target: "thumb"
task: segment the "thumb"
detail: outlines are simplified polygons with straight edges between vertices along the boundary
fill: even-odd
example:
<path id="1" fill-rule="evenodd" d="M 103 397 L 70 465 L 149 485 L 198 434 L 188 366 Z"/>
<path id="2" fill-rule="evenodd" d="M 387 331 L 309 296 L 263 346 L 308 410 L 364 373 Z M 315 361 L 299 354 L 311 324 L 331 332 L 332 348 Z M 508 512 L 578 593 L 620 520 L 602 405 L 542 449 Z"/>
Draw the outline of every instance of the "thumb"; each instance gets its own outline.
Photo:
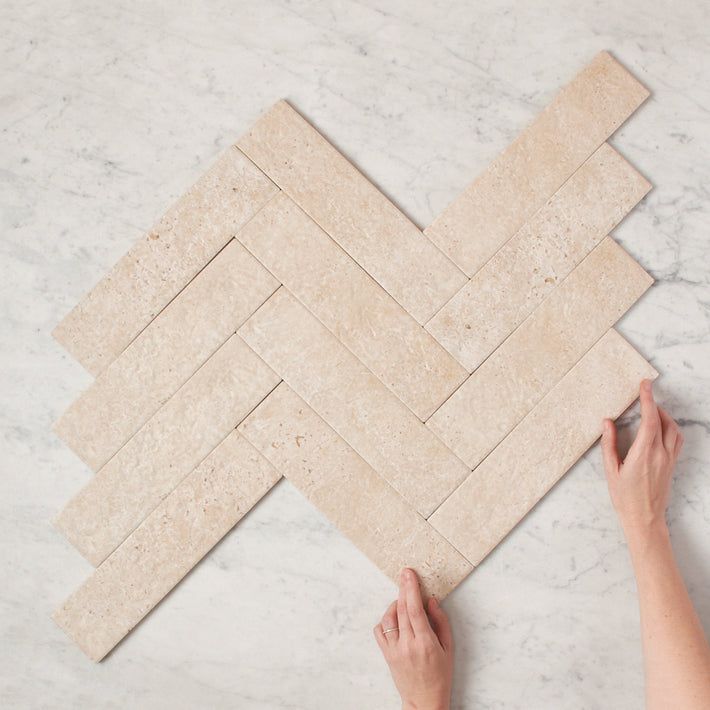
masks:
<path id="1" fill-rule="evenodd" d="M 453 638 L 448 618 L 435 597 L 431 597 L 428 603 L 427 608 L 432 628 L 442 646 L 445 651 L 451 651 L 453 648 Z"/>
<path id="2" fill-rule="evenodd" d="M 604 465 L 607 477 L 608 478 L 613 474 L 617 474 L 620 466 L 620 461 L 617 446 L 617 431 L 614 422 L 610 419 L 605 419 L 603 423 L 603 428 L 601 442 Z"/>

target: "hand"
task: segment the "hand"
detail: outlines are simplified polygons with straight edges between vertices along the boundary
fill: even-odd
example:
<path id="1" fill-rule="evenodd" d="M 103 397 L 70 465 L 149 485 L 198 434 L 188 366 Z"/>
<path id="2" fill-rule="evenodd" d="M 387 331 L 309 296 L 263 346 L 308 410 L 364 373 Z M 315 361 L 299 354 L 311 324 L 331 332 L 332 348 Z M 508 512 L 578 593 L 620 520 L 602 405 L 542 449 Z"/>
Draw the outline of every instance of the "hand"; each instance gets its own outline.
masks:
<path id="1" fill-rule="evenodd" d="M 449 710 L 453 670 L 453 640 L 447 617 L 435 598 L 431 598 L 427 605 L 428 617 L 423 604 L 417 576 L 413 570 L 405 568 L 400 575 L 399 598 L 389 606 L 380 623 L 375 626 L 374 633 L 401 697 L 403 710 Z M 387 629 L 398 629 L 386 634 Z"/>
<path id="2" fill-rule="evenodd" d="M 666 533 L 665 511 L 667 506 L 674 467 L 683 444 L 683 437 L 677 425 L 670 415 L 655 404 L 650 380 L 643 380 L 640 387 L 641 423 L 637 435 L 624 461 L 620 460 L 617 448 L 616 428 L 611 420 L 605 420 L 603 429 L 602 446 L 605 469 L 611 498 L 629 542 L 641 542 L 656 532 Z"/>

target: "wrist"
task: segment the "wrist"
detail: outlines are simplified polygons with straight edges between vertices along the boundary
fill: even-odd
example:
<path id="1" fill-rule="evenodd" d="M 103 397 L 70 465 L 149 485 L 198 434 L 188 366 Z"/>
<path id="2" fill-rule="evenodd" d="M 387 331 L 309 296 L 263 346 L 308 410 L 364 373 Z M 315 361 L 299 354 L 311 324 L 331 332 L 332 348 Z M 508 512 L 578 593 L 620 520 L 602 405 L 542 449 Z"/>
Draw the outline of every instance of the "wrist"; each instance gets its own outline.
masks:
<path id="1" fill-rule="evenodd" d="M 624 533 L 630 553 L 634 557 L 665 546 L 670 544 L 670 534 L 665 519 L 650 524 L 640 525 L 623 525 Z"/>

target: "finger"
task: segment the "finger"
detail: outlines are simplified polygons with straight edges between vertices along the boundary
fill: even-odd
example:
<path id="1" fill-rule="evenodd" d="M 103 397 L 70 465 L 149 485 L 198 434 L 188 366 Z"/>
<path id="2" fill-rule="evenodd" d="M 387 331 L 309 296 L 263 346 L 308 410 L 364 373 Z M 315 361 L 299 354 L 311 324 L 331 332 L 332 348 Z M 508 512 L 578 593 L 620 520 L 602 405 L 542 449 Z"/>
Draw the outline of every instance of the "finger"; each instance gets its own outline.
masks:
<path id="1" fill-rule="evenodd" d="M 394 600 L 388 607 L 383 616 L 380 624 L 382 629 L 384 638 L 389 642 L 395 642 L 398 640 L 399 634 L 398 630 L 392 631 L 390 629 L 398 629 L 397 610 L 397 600 Z"/>
<path id="2" fill-rule="evenodd" d="M 641 423 L 637 437 L 644 443 L 651 443 L 659 432 L 660 428 L 660 420 L 657 406 L 654 400 L 651 381 L 647 379 L 641 381 L 639 397 L 641 408 Z"/>
<path id="3" fill-rule="evenodd" d="M 610 419 L 604 419 L 603 426 L 601 444 L 604 465 L 607 476 L 607 478 L 618 473 L 620 462 L 617 445 L 617 431 L 614 422 Z"/>
<path id="4" fill-rule="evenodd" d="M 435 597 L 433 597 L 429 600 L 428 607 L 428 611 L 431 622 L 432 628 L 444 650 L 448 651 L 453 649 L 453 638 L 448 618 L 446 614 Z"/>
<path id="5" fill-rule="evenodd" d="M 381 620 L 381 623 L 384 629 L 391 628 L 397 626 L 397 600 L 394 600 L 386 609 Z"/>
<path id="6" fill-rule="evenodd" d="M 400 575 L 400 581 L 399 594 L 396 607 L 397 615 L 397 625 L 399 629 L 399 638 L 407 638 L 413 636 L 413 631 L 407 611 L 406 594 L 406 581 L 403 569 Z"/>
<path id="7" fill-rule="evenodd" d="M 406 597 L 406 601 L 407 613 L 415 636 L 421 634 L 425 634 L 431 631 L 430 625 L 424 609 L 418 578 L 414 570 L 406 568 L 403 572 Z"/>
<path id="8" fill-rule="evenodd" d="M 663 444 L 668 453 L 672 454 L 675 450 L 676 441 L 679 434 L 678 426 L 671 416 L 662 408 L 658 406 L 658 411 L 661 424 Z"/>
<path id="9" fill-rule="evenodd" d="M 651 381 L 646 379 L 641 382 L 639 397 L 641 405 L 641 423 L 636 436 L 629 449 L 627 456 L 627 460 L 636 458 L 642 456 L 642 452 L 651 448 L 655 443 L 661 431 L 660 418 L 657 407 L 653 398 Z"/>
<path id="10" fill-rule="evenodd" d="M 373 631 L 376 641 L 382 653 L 384 654 L 387 647 L 387 639 L 383 632 L 383 627 L 379 623 L 374 627 Z"/>

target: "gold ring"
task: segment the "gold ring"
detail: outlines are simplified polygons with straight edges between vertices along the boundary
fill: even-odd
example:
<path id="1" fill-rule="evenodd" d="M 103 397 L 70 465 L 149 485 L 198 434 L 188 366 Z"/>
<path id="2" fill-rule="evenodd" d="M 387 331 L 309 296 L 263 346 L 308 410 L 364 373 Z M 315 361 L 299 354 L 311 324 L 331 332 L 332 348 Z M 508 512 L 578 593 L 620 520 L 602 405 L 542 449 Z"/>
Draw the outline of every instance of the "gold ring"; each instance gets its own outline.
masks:
<path id="1" fill-rule="evenodd" d="M 392 632 L 400 630 L 397 628 L 399 627 L 391 627 L 393 628 L 388 628 L 390 629 L 383 630 L 383 634 L 385 635 Z"/>

